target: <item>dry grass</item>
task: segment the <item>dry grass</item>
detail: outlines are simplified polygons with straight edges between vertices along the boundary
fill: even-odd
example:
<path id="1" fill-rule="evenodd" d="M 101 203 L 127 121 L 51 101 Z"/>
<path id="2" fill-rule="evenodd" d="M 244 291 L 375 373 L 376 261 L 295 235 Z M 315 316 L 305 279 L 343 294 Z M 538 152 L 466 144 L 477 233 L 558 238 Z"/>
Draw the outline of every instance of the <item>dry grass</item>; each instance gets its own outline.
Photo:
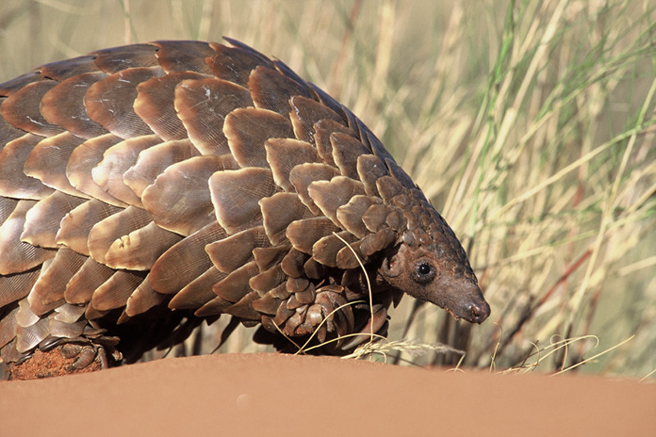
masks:
<path id="1" fill-rule="evenodd" d="M 536 351 L 542 350 L 537 367 L 546 371 L 566 370 L 611 347 L 620 346 L 577 368 L 594 373 L 646 376 L 656 368 L 656 101 L 656 14 L 654 1 L 589 1 L 563 0 L 501 4 L 490 0 L 437 2 L 413 1 L 196 1 L 4 0 L 0 12 L 0 79 L 8 79 L 42 63 L 82 54 L 96 48 L 157 39 L 220 39 L 221 35 L 231 36 L 279 58 L 346 104 L 373 129 L 443 214 L 463 241 L 494 313 L 480 328 L 454 322 L 438 308 L 423 306 L 406 334 L 409 343 L 444 344 L 467 351 L 461 366 L 494 367 L 498 370 L 524 368 Z M 428 352 L 417 358 L 406 346 L 393 343 L 404 362 L 458 364 L 461 355 Z M 391 340 L 399 341 L 414 303 L 409 298 L 392 315 Z M 238 330 L 225 349 L 254 351 L 249 331 Z M 578 340 L 552 344 L 552 338 Z"/>

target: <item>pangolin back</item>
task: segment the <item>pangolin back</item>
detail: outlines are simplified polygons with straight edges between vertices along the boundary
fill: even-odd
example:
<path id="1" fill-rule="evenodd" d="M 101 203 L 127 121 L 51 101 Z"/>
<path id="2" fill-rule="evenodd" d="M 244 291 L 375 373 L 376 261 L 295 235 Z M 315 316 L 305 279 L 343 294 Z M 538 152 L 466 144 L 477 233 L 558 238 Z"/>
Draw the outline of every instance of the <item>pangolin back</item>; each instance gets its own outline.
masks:
<path id="1" fill-rule="evenodd" d="M 366 337 L 348 335 L 360 332 L 386 335 L 388 307 L 406 293 L 442 306 L 455 316 L 480 324 L 490 313 L 462 247 L 451 229 L 369 129 L 352 113 L 314 85 L 302 80 L 282 62 L 273 60 L 229 38 L 227 44 L 180 41 L 165 41 L 100 50 L 78 58 L 53 63 L 0 85 L 0 346 L 3 361 L 10 364 L 61 342 L 113 343 L 130 361 L 163 342 L 180 341 L 204 319 L 210 322 L 225 314 L 248 326 L 261 325 L 254 338 L 287 351 L 309 338 L 325 344 L 319 352 L 342 355 Z"/>

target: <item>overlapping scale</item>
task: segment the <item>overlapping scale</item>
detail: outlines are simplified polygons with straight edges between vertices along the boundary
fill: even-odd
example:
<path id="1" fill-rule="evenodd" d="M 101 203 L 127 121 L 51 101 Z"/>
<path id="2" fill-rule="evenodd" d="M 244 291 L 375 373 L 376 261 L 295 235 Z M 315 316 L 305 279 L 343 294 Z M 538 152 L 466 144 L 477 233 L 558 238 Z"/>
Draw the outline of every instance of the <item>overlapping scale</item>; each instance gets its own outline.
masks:
<path id="1" fill-rule="evenodd" d="M 285 241 L 287 228 L 291 222 L 312 217 L 310 210 L 301 201 L 298 195 L 294 193 L 277 193 L 270 197 L 263 198 L 260 202 L 264 228 L 269 239 L 272 245 L 279 245 Z"/>
<path id="2" fill-rule="evenodd" d="M 91 299 L 91 304 L 97 311 L 106 311 L 125 306 L 129 297 L 141 283 L 146 276 L 145 272 L 117 271 L 93 292 Z"/>
<path id="3" fill-rule="evenodd" d="M 14 210 L 0 226 L 0 275 L 7 275 L 24 272 L 36 267 L 45 261 L 55 256 L 56 250 L 37 247 L 21 241 L 20 239 L 26 219 L 26 214 L 37 202 L 29 200 L 21 200 L 17 204 Z"/>
<path id="4" fill-rule="evenodd" d="M 342 225 L 337 218 L 337 209 L 341 206 L 347 204 L 354 196 L 366 194 L 362 183 L 344 176 L 337 176 L 328 181 L 321 180 L 313 182 L 309 185 L 308 190 L 309 196 L 325 216 L 329 218 L 338 226 Z"/>
<path id="5" fill-rule="evenodd" d="M 336 213 L 336 217 L 339 223 L 348 231 L 359 238 L 363 238 L 368 234 L 368 230 L 363 220 L 363 216 L 370 206 L 377 204 L 382 204 L 382 200 L 378 197 L 361 195 L 355 195 L 350 199 L 348 203 L 337 208 Z"/>
<path id="6" fill-rule="evenodd" d="M 250 279 L 258 274 L 259 270 L 256 263 L 254 261 L 250 261 L 233 271 L 225 278 L 221 281 L 213 286 L 213 290 L 216 295 L 229 302 L 237 303 L 251 291 L 249 283 Z"/>
<path id="7" fill-rule="evenodd" d="M 271 138 L 288 138 L 293 136 L 291 124 L 288 119 L 272 111 L 265 109 L 247 107 L 237 109 L 228 114 L 225 119 L 224 132 L 229 144 L 231 152 L 237 162 L 242 168 L 253 167 L 269 168 L 266 154 L 265 143 Z"/>
<path id="8" fill-rule="evenodd" d="M 30 243 L 30 245 L 51 248 L 56 248 L 57 244 L 56 237 L 59 230 L 62 219 L 75 208 L 85 202 L 85 199 L 69 195 L 60 191 L 56 191 L 47 197 L 37 202 L 26 214 L 26 218 L 20 238 L 22 242 Z"/>
<path id="9" fill-rule="evenodd" d="M 120 269 L 144 271 L 150 270 L 159 257 L 175 244 L 181 240 L 182 236 L 171 232 L 161 228 L 152 221 L 145 226 L 120 237 L 113 241 L 104 256 L 104 264 L 113 269 Z"/>
<path id="10" fill-rule="evenodd" d="M 306 254 L 312 255 L 313 247 L 314 243 L 323 237 L 340 231 L 333 221 L 325 217 L 315 217 L 306 219 L 293 221 L 287 227 L 286 235 L 289 240 L 295 249 Z"/>
<path id="11" fill-rule="evenodd" d="M 96 57 L 92 55 L 87 55 L 50 63 L 42 65 L 36 69 L 41 77 L 51 79 L 58 81 L 65 81 L 70 78 L 82 76 L 87 73 L 98 71 L 98 68 L 95 62 Z"/>
<path id="12" fill-rule="evenodd" d="M 210 177 L 209 182 L 212 202 L 219 224 L 231 234 L 246 229 L 262 224 L 262 216 L 259 201 L 274 194 L 277 190 L 270 170 L 256 167 L 250 167 L 239 170 L 223 171 L 216 172 Z"/>
<path id="13" fill-rule="evenodd" d="M 234 234 L 226 238 L 222 238 L 215 242 L 206 245 L 205 249 L 216 268 L 225 273 L 230 273 L 254 258 L 253 253 L 254 249 L 271 246 L 263 226 L 256 226 Z"/>
<path id="14" fill-rule="evenodd" d="M 28 299 L 30 303 L 30 307 L 35 314 L 41 315 L 50 310 L 49 306 L 53 304 L 59 305 L 64 302 L 64 295 L 68 282 L 83 265 L 87 257 L 79 254 L 67 248 L 60 249 L 47 267 L 42 267 L 39 277 L 31 290 Z"/>
<path id="15" fill-rule="evenodd" d="M 98 164 L 94 166 L 91 172 L 94 182 L 104 191 L 108 194 L 126 204 L 143 208 L 142 200 L 125 183 L 123 176 L 136 162 L 141 152 L 162 142 L 162 141 L 157 135 L 146 135 L 122 141 L 106 149 L 103 153 L 103 158 Z"/>
<path id="16" fill-rule="evenodd" d="M 159 67 L 141 67 L 121 70 L 94 84 L 90 87 L 85 96 L 85 106 L 90 119 L 96 122 L 115 135 L 125 139 L 153 133 L 150 127 L 134 112 L 134 102 L 138 95 L 137 86 L 141 83 L 154 77 L 159 77 L 165 74 L 164 70 Z"/>
<path id="17" fill-rule="evenodd" d="M 212 291 L 213 285 L 224 279 L 227 275 L 212 266 L 176 293 L 169 303 L 168 307 L 175 310 L 184 309 L 194 309 L 203 307 L 218 296 Z"/>
<path id="18" fill-rule="evenodd" d="M 66 132 L 47 138 L 39 142 L 32 150 L 28 156 L 23 169 L 24 173 L 29 176 L 36 178 L 42 181 L 44 185 L 74 196 L 86 197 L 83 193 L 73 187 L 68 179 L 66 175 L 66 167 L 70 156 L 76 147 L 83 143 L 84 140 L 67 132 Z"/>
<path id="19" fill-rule="evenodd" d="M 146 188 L 155 182 L 156 178 L 170 166 L 174 164 L 188 159 L 200 155 L 200 153 L 189 139 L 182 139 L 156 144 L 139 152 L 138 158 L 135 164 L 123 173 L 123 181 L 132 191 L 138 198 L 143 198 L 143 193 Z"/>
<path id="20" fill-rule="evenodd" d="M 52 193 L 53 189 L 43 184 L 39 179 L 26 175 L 23 170 L 26 160 L 33 149 L 43 138 L 32 134 L 26 134 L 26 135 L 8 142 L 4 146 L 0 153 L 0 195 L 11 198 L 26 199 L 33 199 L 38 200 Z"/>
<path id="21" fill-rule="evenodd" d="M 230 39 L 226 38 L 234 46 L 232 47 L 217 43 L 210 43 L 216 54 L 207 60 L 208 64 L 216 77 L 246 87 L 250 76 L 253 70 L 260 65 L 273 69 L 273 65 L 269 59 L 249 47 Z"/>
<path id="22" fill-rule="evenodd" d="M 314 132 L 314 139 L 317 150 L 324 162 L 332 166 L 337 167 L 333 155 L 333 148 L 331 138 L 333 134 L 342 133 L 355 138 L 357 134 L 349 128 L 340 123 L 330 119 L 322 119 L 314 124 L 313 128 Z"/>
<path id="23" fill-rule="evenodd" d="M 248 89 L 229 81 L 212 77 L 195 80 L 186 80 L 179 83 L 175 89 L 175 108 L 178 117 L 184 126 L 191 141 L 203 155 L 222 155 L 230 153 L 227 139 L 223 131 L 224 117 L 217 117 L 217 113 L 222 114 L 231 114 L 235 109 L 254 106 Z"/>
<path id="24" fill-rule="evenodd" d="M 141 83 L 137 87 L 138 95 L 133 105 L 136 115 L 148 125 L 152 131 L 162 139 L 166 141 L 183 139 L 187 137 L 187 133 L 183 124 L 177 116 L 175 107 L 173 103 L 175 98 L 176 88 L 179 83 L 186 80 L 206 78 L 206 76 L 198 73 L 186 71 L 172 73 L 162 76 L 157 76 Z"/>
<path id="25" fill-rule="evenodd" d="M 89 235 L 93 227 L 103 220 L 115 214 L 119 213 L 122 209 L 96 199 L 92 199 L 81 204 L 69 212 L 60 222 L 60 228 L 56 236 L 56 243 L 64 245 L 82 254 L 89 255 Z"/>
<path id="26" fill-rule="evenodd" d="M 71 278 L 66 285 L 64 293 L 65 300 L 69 303 L 74 304 L 85 304 L 89 302 L 95 290 L 111 277 L 116 271 L 88 257 L 83 264 Z"/>
<path id="27" fill-rule="evenodd" d="M 193 157 L 171 165 L 156 178 L 155 182 L 146 188 L 142 194 L 142 200 L 144 207 L 150 214 L 157 225 L 161 227 L 185 236 L 216 220 L 215 209 L 213 205 L 208 180 L 215 174 L 222 174 L 223 170 L 234 168 L 234 162 L 230 157 L 209 155 Z M 180 193 L 186 194 L 181 197 Z"/>
<path id="28" fill-rule="evenodd" d="M 93 171 L 96 166 L 103 161 L 105 151 L 109 149 L 122 141 L 122 139 L 112 134 L 106 134 L 88 140 L 83 143 L 74 149 L 69 158 L 66 168 L 66 175 L 71 184 L 78 190 L 93 198 L 115 206 L 124 207 L 128 205 L 124 202 L 119 200 L 111 195 L 93 179 Z"/>
<path id="29" fill-rule="evenodd" d="M 157 58 L 158 62 L 167 73 L 171 73 L 192 71 L 207 74 L 212 74 L 212 70 L 208 64 L 208 58 L 214 55 L 214 51 L 208 43 L 197 41 L 157 41 L 152 44 L 159 48 L 155 54 Z"/>
<path id="30" fill-rule="evenodd" d="M 30 83 L 20 88 L 5 100 L 0 108 L 0 114 L 4 119 L 15 127 L 29 133 L 45 137 L 56 135 L 65 132 L 63 128 L 57 125 L 48 122 L 40 111 L 41 102 L 44 96 L 60 82 L 53 80 L 44 80 Z"/>
<path id="31" fill-rule="evenodd" d="M 319 156 L 316 149 L 310 144 L 306 142 L 293 139 L 283 138 L 273 138 L 267 140 L 264 145 L 266 150 L 266 159 L 272 170 L 274 180 L 276 184 L 285 190 L 291 192 L 295 190 L 290 180 L 290 172 L 297 166 L 307 163 L 312 163 L 319 162 Z"/>
<path id="32" fill-rule="evenodd" d="M 16 308 L 8 313 L 4 318 L 0 319 L 0 348 L 2 348 L 12 341 L 16 336 L 17 330 L 17 326 L 16 315 L 18 311 L 18 308 Z M 4 360 L 8 358 L 4 353 L 0 357 Z"/>
<path id="33" fill-rule="evenodd" d="M 127 319 L 138 315 L 144 313 L 152 308 L 160 305 L 167 300 L 166 296 L 155 291 L 150 283 L 148 275 L 130 295 L 125 303 L 125 309 L 118 323 L 124 323 Z"/>
<path id="34" fill-rule="evenodd" d="M 89 254 L 96 261 L 104 264 L 106 255 L 116 240 L 128 235 L 132 232 L 142 228 L 149 224 L 152 220 L 149 214 L 144 210 L 131 206 L 94 224 L 89 233 L 87 243 Z"/>
<path id="35" fill-rule="evenodd" d="M 0 290 L 3 290 L 0 294 L 0 308 L 8 305 L 26 296 L 39 276 L 39 270 L 35 269 L 31 269 L 21 273 L 0 276 Z"/>
<path id="36" fill-rule="evenodd" d="M 156 53 L 161 49 L 157 46 L 152 44 L 134 44 L 130 45 L 110 48 L 94 51 L 89 54 L 95 58 L 94 63 L 100 70 L 110 74 L 127 70 L 131 68 L 148 67 L 160 66 Z"/>
<path id="37" fill-rule="evenodd" d="M 209 224 L 175 244 L 159 257 L 150 270 L 149 279 L 154 289 L 160 293 L 167 294 L 177 293 L 209 269 L 212 265 L 212 261 L 205 249 L 207 245 L 213 242 L 224 239 L 227 235 L 222 227 L 216 221 Z"/>
<path id="38" fill-rule="evenodd" d="M 289 99 L 293 96 L 299 96 L 310 97 L 310 93 L 305 87 L 276 70 L 259 66 L 250 73 L 248 84 L 249 89 L 256 107 L 273 111 L 278 113 L 288 118 L 291 110 L 289 103 Z"/>
<path id="39" fill-rule="evenodd" d="M 306 163 L 294 167 L 290 173 L 289 179 L 303 203 L 317 216 L 321 211 L 309 194 L 308 188 L 314 181 L 329 181 L 334 177 L 340 175 L 339 169 L 327 164 L 319 163 Z"/>
<path id="40" fill-rule="evenodd" d="M 106 129 L 91 119 L 87 113 L 84 103 L 84 98 L 89 87 L 97 82 L 106 78 L 107 73 L 95 71 L 88 72 L 84 71 L 73 75 L 48 91 L 44 96 L 41 103 L 40 110 L 46 120 L 54 125 L 60 126 L 69 132 L 81 138 L 90 139 L 107 133 Z M 87 56 L 81 65 L 86 71 L 89 63 Z M 42 74 L 47 74 L 52 78 L 52 73 L 42 68 Z"/>
<path id="41" fill-rule="evenodd" d="M 320 122 L 333 121 L 340 125 L 343 121 L 340 116 L 328 107 L 310 98 L 307 98 L 300 95 L 296 95 L 290 98 L 290 104 L 293 109 L 290 115 L 296 137 L 301 140 L 314 144 L 316 144 L 315 138 L 316 130 L 315 124 Z"/>

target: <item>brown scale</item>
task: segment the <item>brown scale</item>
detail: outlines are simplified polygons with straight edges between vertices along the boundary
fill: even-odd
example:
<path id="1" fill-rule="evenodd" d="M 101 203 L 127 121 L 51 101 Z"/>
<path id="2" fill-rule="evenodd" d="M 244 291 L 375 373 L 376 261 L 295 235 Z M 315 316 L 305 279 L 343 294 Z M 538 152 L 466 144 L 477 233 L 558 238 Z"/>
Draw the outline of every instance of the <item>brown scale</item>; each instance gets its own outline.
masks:
<path id="1" fill-rule="evenodd" d="M 374 334 L 386 335 L 389 309 L 405 294 L 437 304 L 456 317 L 480 324 L 491 313 L 456 235 L 368 128 L 353 114 L 316 86 L 306 82 L 279 60 L 273 61 L 240 42 L 228 39 L 226 44 L 185 41 L 165 41 L 105 49 L 74 59 L 53 63 L 0 85 L 0 356 L 15 378 L 79 372 L 137 360 L 147 350 L 183 341 L 200 322 L 232 317 L 224 337 L 239 323 L 259 327 L 253 339 L 293 353 L 302 344 L 320 345 L 313 353 L 346 354 Z M 57 362 L 61 368 L 22 367 L 28 359 L 38 367 Z M 368 304 L 367 276 L 372 286 L 373 309 Z M 57 353 L 63 358 L 51 361 L 43 357 Z"/>

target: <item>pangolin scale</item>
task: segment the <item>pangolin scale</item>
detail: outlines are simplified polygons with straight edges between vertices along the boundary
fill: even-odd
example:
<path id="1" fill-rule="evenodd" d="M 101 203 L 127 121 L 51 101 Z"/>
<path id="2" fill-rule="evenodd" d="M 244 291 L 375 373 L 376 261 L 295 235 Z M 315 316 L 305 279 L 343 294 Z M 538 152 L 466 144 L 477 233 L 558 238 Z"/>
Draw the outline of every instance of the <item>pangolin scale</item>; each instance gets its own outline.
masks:
<path id="1" fill-rule="evenodd" d="M 77 358 L 67 371 L 76 371 L 94 361 L 107 365 L 106 351 L 112 351 L 113 362 L 135 361 L 148 349 L 181 341 L 204 319 L 211 323 L 224 314 L 247 326 L 259 326 L 254 339 L 290 352 L 310 338 L 323 354 L 344 354 L 369 337 L 371 327 L 378 335 L 386 335 L 389 307 L 405 294 L 439 305 L 456 317 L 480 324 L 490 313 L 464 251 L 452 230 L 370 130 L 351 112 L 313 84 L 305 82 L 281 61 L 272 60 L 240 42 L 226 38 L 226 44 L 185 41 L 163 41 L 99 50 L 89 55 L 45 65 L 0 86 L 0 351 L 3 362 L 17 367 L 36 353 L 58 350 Z"/>

